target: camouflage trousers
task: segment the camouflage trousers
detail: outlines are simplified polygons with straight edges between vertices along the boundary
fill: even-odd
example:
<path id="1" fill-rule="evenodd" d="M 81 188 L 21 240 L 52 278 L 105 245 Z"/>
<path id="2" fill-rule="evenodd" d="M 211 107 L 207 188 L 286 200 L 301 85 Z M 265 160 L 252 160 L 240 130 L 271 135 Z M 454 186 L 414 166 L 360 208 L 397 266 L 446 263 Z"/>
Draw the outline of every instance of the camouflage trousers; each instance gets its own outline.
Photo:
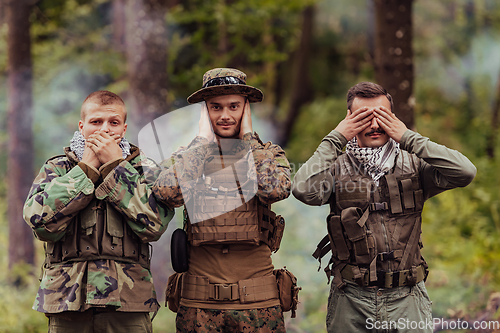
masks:
<path id="1" fill-rule="evenodd" d="M 110 311 L 98 312 L 91 309 L 84 312 L 65 312 L 53 315 L 47 314 L 49 321 L 48 333 L 153 333 L 152 325 L 149 313 L 145 312 L 124 312 Z"/>
<path id="2" fill-rule="evenodd" d="M 226 310 L 204 309 L 181 306 L 177 313 L 176 322 L 177 332 L 204 333 L 220 332 L 229 333 L 282 333 L 286 332 L 284 324 L 283 314 L 280 306 L 276 306 L 267 308 L 244 310 Z"/>

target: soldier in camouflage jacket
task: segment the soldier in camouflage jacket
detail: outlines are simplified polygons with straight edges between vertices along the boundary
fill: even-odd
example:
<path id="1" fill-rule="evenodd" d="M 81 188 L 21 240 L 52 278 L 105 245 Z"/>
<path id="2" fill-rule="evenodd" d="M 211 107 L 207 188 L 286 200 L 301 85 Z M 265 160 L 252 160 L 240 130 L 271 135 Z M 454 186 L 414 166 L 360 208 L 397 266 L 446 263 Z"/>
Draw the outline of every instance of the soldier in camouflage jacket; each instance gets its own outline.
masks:
<path id="1" fill-rule="evenodd" d="M 49 332 L 93 332 L 99 324 L 108 332 L 152 332 L 149 312 L 156 312 L 159 308 L 149 266 L 150 261 L 149 242 L 158 240 L 173 217 L 173 211 L 154 198 L 151 187 L 159 171 L 155 163 L 150 160 L 135 146 L 129 144 L 123 137 L 126 130 L 126 108 L 120 97 L 107 91 L 98 91 L 88 96 L 82 106 L 82 117 L 70 147 L 65 147 L 64 154 L 49 159 L 36 177 L 24 207 L 24 219 L 33 229 L 36 237 L 45 242 L 46 256 L 40 287 L 33 308 L 49 316 Z"/>
<path id="2" fill-rule="evenodd" d="M 177 313 L 176 324 L 178 332 L 285 332 L 282 309 L 278 295 L 273 293 L 277 289 L 271 257 L 271 246 L 257 237 L 267 216 L 256 213 L 261 208 L 288 197 L 291 185 L 289 163 L 281 147 L 270 143 L 264 144 L 252 130 L 249 102 L 260 102 L 263 97 L 261 90 L 246 85 L 246 75 L 239 70 L 222 68 L 208 71 L 203 77 L 203 88 L 187 98 L 189 103 L 202 102 L 199 133 L 187 147 L 182 147 L 162 164 L 163 170 L 153 188 L 155 195 L 170 207 L 186 206 L 186 228 L 189 240 L 188 271 L 172 276 L 169 280 L 181 279 L 180 305 L 168 306 Z M 250 285 L 261 287 L 258 297 L 245 286 Z M 238 190 L 232 190 L 231 179 L 239 179 Z M 256 238 L 250 239 L 248 230 L 255 230 Z M 169 282 L 167 297 L 174 293 Z M 252 198 L 244 197 L 247 192 L 252 194 Z M 226 295 L 223 290 L 232 290 Z"/>

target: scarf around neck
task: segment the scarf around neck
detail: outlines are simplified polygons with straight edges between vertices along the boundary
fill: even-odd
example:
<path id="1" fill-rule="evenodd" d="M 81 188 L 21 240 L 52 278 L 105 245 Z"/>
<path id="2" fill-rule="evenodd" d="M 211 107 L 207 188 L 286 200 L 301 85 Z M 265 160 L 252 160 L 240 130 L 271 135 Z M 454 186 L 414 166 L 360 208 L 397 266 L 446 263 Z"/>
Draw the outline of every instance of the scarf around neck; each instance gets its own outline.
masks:
<path id="1" fill-rule="evenodd" d="M 85 139 L 83 135 L 78 131 L 75 131 L 73 138 L 70 141 L 70 149 L 76 154 L 77 158 L 81 161 L 83 157 L 83 154 L 85 146 Z M 122 139 L 119 144 L 120 149 L 121 147 L 122 153 L 122 157 L 125 159 L 129 154 L 130 156 L 130 148 L 131 148 L 130 144 L 127 139 L 123 138 Z"/>
<path id="2" fill-rule="evenodd" d="M 346 144 L 346 152 L 360 162 L 371 177 L 376 183 L 383 176 L 394 166 L 395 160 L 400 151 L 399 143 L 390 138 L 386 144 L 376 148 L 359 147 L 356 136 Z"/>

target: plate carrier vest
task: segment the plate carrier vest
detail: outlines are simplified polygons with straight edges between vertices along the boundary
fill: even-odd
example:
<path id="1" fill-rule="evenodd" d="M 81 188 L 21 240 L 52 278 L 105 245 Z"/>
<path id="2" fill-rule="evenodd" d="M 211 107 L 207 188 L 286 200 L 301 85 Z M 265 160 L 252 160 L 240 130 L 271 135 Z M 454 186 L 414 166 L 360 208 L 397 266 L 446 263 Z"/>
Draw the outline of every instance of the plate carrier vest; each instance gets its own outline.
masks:
<path id="1" fill-rule="evenodd" d="M 233 153 L 221 155 L 218 148 L 213 148 L 210 152 L 204 165 L 204 179 L 200 179 L 196 185 L 193 198 L 189 204 L 188 212 L 194 215 L 193 219 L 201 222 L 191 223 L 187 213 L 185 227 L 188 235 L 188 239 L 192 246 L 223 244 L 249 244 L 258 245 L 262 242 L 268 245 L 273 252 L 278 251 L 285 224 L 284 219 L 273 212 L 270 206 L 260 201 L 255 194 L 247 203 L 244 198 L 255 193 L 254 182 L 248 179 L 248 162 L 245 155 L 252 152 L 245 149 Z M 271 144 L 267 143 L 265 149 Z"/>
<path id="2" fill-rule="evenodd" d="M 58 242 L 45 242 L 45 267 L 60 263 L 95 260 L 114 260 L 137 264 L 149 269 L 151 260 L 149 243 L 143 243 L 140 239 L 132 230 L 128 224 L 125 216 L 118 211 L 109 203 L 95 198 L 69 222 L 65 235 Z M 130 161 L 140 155 L 140 150 L 132 144 L 131 153 L 126 160 Z M 70 159 L 70 163 L 76 165 L 79 161 Z M 142 174 L 143 170 L 139 167 L 138 172 Z M 53 158 L 64 156 L 60 155 Z"/>
<path id="3" fill-rule="evenodd" d="M 45 250 L 46 256 L 45 265 L 68 262 L 98 260 L 114 260 L 132 263 L 137 263 L 149 270 L 150 264 L 150 254 L 149 243 L 143 243 L 127 224 L 124 216 L 109 203 L 95 198 L 85 208 L 78 213 L 68 225 L 68 229 L 62 239 L 56 242 L 46 242 Z"/>
<path id="4" fill-rule="evenodd" d="M 262 242 L 268 245 L 272 252 L 276 252 L 279 248 L 285 225 L 284 219 L 272 212 L 270 206 L 261 202 L 255 194 L 255 182 L 248 178 L 248 155 L 253 151 L 244 149 L 221 156 L 218 146 L 210 151 L 204 165 L 204 179 L 200 179 L 196 184 L 193 198 L 187 204 L 185 209 L 192 215 L 192 219 L 200 222 L 192 223 L 185 211 L 185 227 L 189 241 L 193 246 L 210 245 L 250 244 L 257 246 Z M 278 299 L 284 311 L 292 310 L 292 317 L 294 317 L 300 288 L 296 286 L 296 277 L 287 271 L 287 278 L 280 278 L 282 270 L 274 270 L 273 274 L 239 281 L 229 284 L 210 283 L 208 277 L 183 274 L 180 297 L 193 300 L 208 301 L 214 303 L 222 301 L 238 301 L 242 304 Z M 222 253 L 229 252 L 228 246 L 222 246 Z M 263 148 L 267 150 L 271 143 L 267 143 Z M 167 295 L 172 291 L 167 290 Z"/>
<path id="5" fill-rule="evenodd" d="M 330 213 L 327 218 L 327 228 L 328 234 L 319 244 L 313 256 L 320 261 L 331 249 L 332 255 L 325 271 L 329 280 L 333 270 L 334 282 L 339 289 L 346 285 L 345 279 L 355 282 L 361 286 L 376 285 L 387 288 L 405 285 L 413 285 L 427 277 L 427 264 L 419 251 L 423 246 L 420 239 L 421 229 L 421 213 L 423 208 L 424 196 L 418 171 L 419 159 L 414 155 L 401 150 L 392 171 L 381 178 L 378 186 L 348 154 L 342 154 L 332 166 L 330 171 L 334 176 L 335 193 L 330 196 Z"/>

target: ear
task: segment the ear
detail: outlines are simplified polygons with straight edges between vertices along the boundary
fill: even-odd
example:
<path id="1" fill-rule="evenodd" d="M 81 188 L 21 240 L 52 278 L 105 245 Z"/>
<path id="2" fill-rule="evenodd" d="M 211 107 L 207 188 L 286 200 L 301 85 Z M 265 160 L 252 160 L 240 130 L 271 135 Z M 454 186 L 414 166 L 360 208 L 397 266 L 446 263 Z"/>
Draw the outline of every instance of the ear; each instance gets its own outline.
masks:
<path id="1" fill-rule="evenodd" d="M 124 130 L 121 137 L 124 138 L 125 136 L 128 124 L 124 124 Z"/>
<path id="2" fill-rule="evenodd" d="M 347 109 L 347 116 L 353 113 L 351 111 L 350 109 Z"/>
<path id="3" fill-rule="evenodd" d="M 80 133 L 83 135 L 83 122 L 84 121 L 80 120 L 78 125 Z"/>

